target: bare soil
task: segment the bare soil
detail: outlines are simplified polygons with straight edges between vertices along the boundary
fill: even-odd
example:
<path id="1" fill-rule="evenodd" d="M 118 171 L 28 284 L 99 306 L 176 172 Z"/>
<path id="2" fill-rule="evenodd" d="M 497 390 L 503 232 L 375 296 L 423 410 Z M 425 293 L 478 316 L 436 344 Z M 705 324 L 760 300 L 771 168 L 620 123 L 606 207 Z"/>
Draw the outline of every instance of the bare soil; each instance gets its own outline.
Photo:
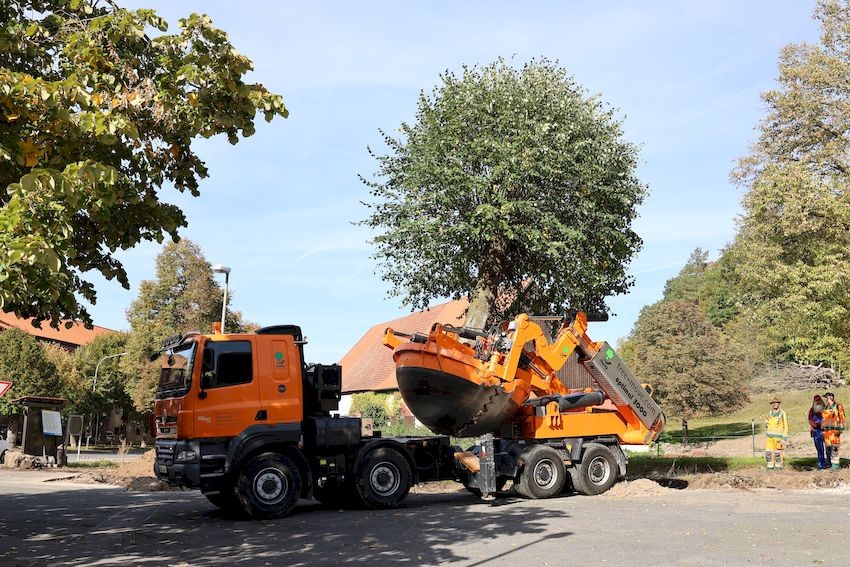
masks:
<path id="1" fill-rule="evenodd" d="M 151 450 L 143 454 L 140 458 L 120 463 L 117 468 L 96 469 L 84 472 L 75 477 L 72 482 L 83 484 L 109 484 L 123 487 L 129 490 L 150 492 L 168 490 L 181 490 L 157 479 L 152 471 L 155 458 L 155 451 Z"/>
<path id="2" fill-rule="evenodd" d="M 800 471 L 785 469 L 779 471 L 755 468 L 692 474 L 681 468 L 677 467 L 667 475 L 623 481 L 604 494 L 605 498 L 626 499 L 646 497 L 667 493 L 679 489 L 721 489 L 749 491 L 759 489 L 788 490 L 800 490 L 834 488 L 850 488 L 850 467 L 836 471 Z M 77 483 L 90 484 L 105 483 L 124 487 L 133 491 L 181 490 L 159 480 L 153 474 L 154 451 L 150 450 L 138 459 L 126 462 L 113 469 L 97 469 L 83 472 L 72 480 Z M 678 452 L 683 456 L 732 456 L 745 454 L 748 446 L 751 454 L 751 439 L 732 439 L 690 447 Z M 463 486 L 453 481 L 443 481 L 417 484 L 410 491 L 415 494 L 447 493 L 465 490 Z M 811 456 L 813 449 L 809 437 L 802 435 L 792 436 L 785 456 Z M 669 452 L 664 453 L 669 456 L 676 456 Z"/>

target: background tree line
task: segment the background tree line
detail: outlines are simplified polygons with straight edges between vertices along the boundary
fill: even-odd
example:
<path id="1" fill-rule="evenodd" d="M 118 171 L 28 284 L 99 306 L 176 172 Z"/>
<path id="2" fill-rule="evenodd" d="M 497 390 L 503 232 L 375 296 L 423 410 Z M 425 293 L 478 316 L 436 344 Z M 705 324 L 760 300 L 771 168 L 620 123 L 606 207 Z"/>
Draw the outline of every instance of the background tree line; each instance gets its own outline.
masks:
<path id="1" fill-rule="evenodd" d="M 820 24 L 821 34 L 819 44 L 790 44 L 780 52 L 778 86 L 761 96 L 768 109 L 749 154 L 740 159 L 731 177 L 745 191 L 737 235 L 713 263 L 705 251 L 696 249 L 678 276 L 668 281 L 662 300 L 645 308 L 622 348 L 627 361 L 645 381 L 654 382 L 667 410 L 678 415 L 711 414 L 739 407 L 746 399 L 748 379 L 769 364 L 786 362 L 821 365 L 843 370 L 850 364 L 850 165 L 850 24 L 850 5 L 846 1 L 820 0 L 813 15 Z"/>

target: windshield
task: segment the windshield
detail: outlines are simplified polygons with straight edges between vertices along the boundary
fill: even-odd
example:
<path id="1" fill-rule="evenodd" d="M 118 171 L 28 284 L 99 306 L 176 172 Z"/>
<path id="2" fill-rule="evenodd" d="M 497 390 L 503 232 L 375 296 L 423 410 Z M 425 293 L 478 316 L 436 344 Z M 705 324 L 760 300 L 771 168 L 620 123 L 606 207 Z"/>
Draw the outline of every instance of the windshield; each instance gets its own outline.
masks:
<path id="1" fill-rule="evenodd" d="M 165 349 L 162 354 L 162 367 L 156 397 L 158 399 L 182 396 L 188 392 L 191 382 L 192 369 L 195 357 L 196 345 L 195 340 L 171 348 Z"/>

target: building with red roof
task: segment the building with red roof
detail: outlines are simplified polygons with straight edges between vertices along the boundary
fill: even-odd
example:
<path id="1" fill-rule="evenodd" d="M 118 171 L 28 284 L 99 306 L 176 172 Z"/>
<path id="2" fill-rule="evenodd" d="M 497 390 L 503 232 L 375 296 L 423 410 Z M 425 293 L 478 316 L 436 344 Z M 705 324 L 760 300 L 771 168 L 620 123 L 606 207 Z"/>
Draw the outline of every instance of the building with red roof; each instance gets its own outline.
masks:
<path id="1" fill-rule="evenodd" d="M 47 321 L 42 322 L 40 329 L 33 325 L 33 319 L 23 319 L 14 314 L 0 310 L 0 332 L 12 328 L 17 328 L 31 335 L 41 342 L 57 344 L 70 351 L 75 350 L 81 346 L 92 342 L 97 336 L 115 332 L 103 327 L 95 326 L 91 329 L 86 328 L 82 323 L 72 322 L 71 328 L 66 328 L 65 321 L 61 322 L 58 329 L 51 327 Z"/>

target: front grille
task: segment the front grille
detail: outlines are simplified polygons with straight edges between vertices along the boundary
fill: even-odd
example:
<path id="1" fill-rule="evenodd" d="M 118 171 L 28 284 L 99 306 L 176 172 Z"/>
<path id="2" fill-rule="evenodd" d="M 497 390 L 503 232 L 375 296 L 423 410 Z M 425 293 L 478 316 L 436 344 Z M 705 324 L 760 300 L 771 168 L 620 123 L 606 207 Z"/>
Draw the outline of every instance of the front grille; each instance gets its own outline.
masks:
<path id="1" fill-rule="evenodd" d="M 169 465 L 173 464 L 175 456 L 175 443 L 157 442 L 156 445 L 156 464 Z"/>

